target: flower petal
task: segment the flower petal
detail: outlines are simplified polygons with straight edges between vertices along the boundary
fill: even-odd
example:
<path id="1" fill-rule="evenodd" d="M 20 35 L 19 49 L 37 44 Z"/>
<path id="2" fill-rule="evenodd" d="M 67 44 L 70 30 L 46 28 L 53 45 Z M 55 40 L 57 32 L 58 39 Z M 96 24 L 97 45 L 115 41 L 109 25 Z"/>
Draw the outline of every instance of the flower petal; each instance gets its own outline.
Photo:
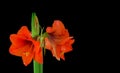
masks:
<path id="1" fill-rule="evenodd" d="M 43 53 L 42 55 L 42 49 L 40 47 L 40 42 L 36 41 L 32 41 L 34 45 L 34 49 L 33 47 L 34 51 L 34 60 L 41 64 L 43 63 L 43 55 L 42 57 Z"/>
<path id="2" fill-rule="evenodd" d="M 75 40 L 74 39 L 70 39 L 64 43 L 64 44 L 63 46 L 62 44 L 61 51 L 65 53 L 68 52 L 72 51 L 72 44 L 73 44 Z"/>
<path id="3" fill-rule="evenodd" d="M 22 52 L 26 49 L 20 48 L 16 48 L 16 46 L 12 45 L 11 45 L 9 49 L 10 54 L 17 56 L 20 56 L 24 53 Z"/>
<path id="4" fill-rule="evenodd" d="M 27 52 L 25 52 L 27 53 L 22 56 L 23 64 L 26 66 L 31 63 L 31 62 L 33 58 L 33 53 Z"/>
<path id="5" fill-rule="evenodd" d="M 41 48 L 39 48 L 40 50 L 35 52 L 35 56 L 34 57 L 35 61 L 36 61 L 41 64 L 43 64 L 43 58 L 42 54 L 43 56 Z"/>
<path id="6" fill-rule="evenodd" d="M 58 34 L 61 33 L 62 33 L 62 32 L 65 28 L 63 24 L 60 20 L 55 20 L 53 23 L 53 29 L 55 30 L 59 30 L 55 32 L 58 32 Z"/>
<path id="7" fill-rule="evenodd" d="M 45 45 L 46 49 L 50 50 L 52 53 L 54 57 L 56 57 L 57 60 L 60 60 L 59 54 L 57 55 L 58 52 L 55 50 L 57 50 L 56 46 L 57 47 L 53 40 L 52 40 L 49 38 L 50 39 L 46 38 L 45 41 Z"/>
<path id="8" fill-rule="evenodd" d="M 46 30 L 47 33 L 52 33 L 53 31 L 54 30 L 50 27 L 47 27 Z"/>
<path id="9" fill-rule="evenodd" d="M 16 33 L 19 35 L 26 36 L 24 37 L 31 38 L 31 34 L 27 27 L 28 26 L 22 26 L 18 32 Z"/>
<path id="10" fill-rule="evenodd" d="M 45 48 L 50 50 L 51 48 L 52 50 L 52 47 L 50 42 L 47 37 L 46 39 L 45 37 Z"/>
<path id="11" fill-rule="evenodd" d="M 64 53 L 61 55 L 61 59 L 65 60 Z"/>
<path id="12" fill-rule="evenodd" d="M 26 38 L 25 38 L 22 36 L 17 35 L 15 34 L 11 34 L 10 36 L 10 40 L 12 43 L 13 44 L 17 47 L 19 47 L 23 46 L 27 44 Z"/>
<path id="13" fill-rule="evenodd" d="M 30 64 L 31 60 L 32 62 L 34 52 L 33 51 L 33 45 L 27 45 L 23 48 L 26 49 L 22 54 L 22 59 L 25 66 L 28 66 L 26 65 Z"/>

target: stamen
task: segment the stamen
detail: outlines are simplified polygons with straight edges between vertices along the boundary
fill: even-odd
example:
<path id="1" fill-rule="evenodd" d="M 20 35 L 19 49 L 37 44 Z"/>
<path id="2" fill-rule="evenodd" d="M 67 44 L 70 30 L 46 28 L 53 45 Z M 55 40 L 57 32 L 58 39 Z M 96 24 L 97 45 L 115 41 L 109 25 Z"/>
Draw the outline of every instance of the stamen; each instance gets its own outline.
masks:
<path id="1" fill-rule="evenodd" d="M 25 52 L 24 55 L 27 56 L 31 53 L 28 52 Z"/>

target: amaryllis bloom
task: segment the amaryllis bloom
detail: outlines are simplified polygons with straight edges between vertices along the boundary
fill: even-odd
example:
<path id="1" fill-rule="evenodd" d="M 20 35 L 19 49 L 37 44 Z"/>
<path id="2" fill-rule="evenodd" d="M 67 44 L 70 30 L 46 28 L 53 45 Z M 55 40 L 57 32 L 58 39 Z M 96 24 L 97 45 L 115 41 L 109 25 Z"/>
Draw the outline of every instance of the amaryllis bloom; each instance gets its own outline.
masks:
<path id="1" fill-rule="evenodd" d="M 56 57 L 57 60 L 60 60 L 60 58 L 64 60 L 65 60 L 64 53 L 66 53 L 72 51 L 72 45 L 74 42 L 74 40 L 72 36 L 71 38 L 67 29 L 65 29 L 64 25 L 61 21 L 57 20 L 56 19 L 53 23 L 52 27 L 47 27 L 46 31 L 48 34 L 48 36 L 45 40 L 45 45 L 46 49 L 50 50 L 52 53 L 54 57 Z"/>
<path id="2" fill-rule="evenodd" d="M 26 66 L 31 63 L 32 59 L 33 59 L 39 63 L 41 63 L 39 64 L 43 63 L 42 49 L 40 47 L 40 42 L 35 39 L 33 39 L 30 32 L 26 26 L 25 26 L 21 27 L 21 29 L 16 33 L 18 34 L 11 34 L 10 36 L 10 40 L 12 43 L 9 49 L 10 54 L 21 57 L 23 61 L 23 64 Z"/>

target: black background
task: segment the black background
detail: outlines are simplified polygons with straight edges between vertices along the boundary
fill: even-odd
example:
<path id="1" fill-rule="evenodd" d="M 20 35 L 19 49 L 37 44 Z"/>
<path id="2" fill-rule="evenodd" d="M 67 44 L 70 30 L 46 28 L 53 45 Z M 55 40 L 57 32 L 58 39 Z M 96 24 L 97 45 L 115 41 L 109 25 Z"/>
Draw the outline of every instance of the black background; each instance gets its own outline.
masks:
<path id="1" fill-rule="evenodd" d="M 11 1 L 1 2 L 1 10 L 0 17 L 1 15 L 0 32 L 0 71 L 4 73 L 5 73 L 8 71 L 12 73 L 33 73 L 32 63 L 30 64 L 26 67 L 23 64 L 21 58 L 14 56 L 10 55 L 8 51 L 11 44 L 10 40 L 9 39 L 10 34 L 15 33 L 19 30 L 21 26 L 25 25 L 26 27 L 27 25 L 30 31 L 31 23 L 31 16 L 32 12 L 35 12 L 37 15 L 41 26 L 46 28 L 47 26 L 51 26 L 54 20 L 61 20 L 64 24 L 65 26 L 68 30 L 71 36 L 74 36 L 75 42 L 73 45 L 73 51 L 65 54 L 66 61 L 65 59 L 65 61 L 61 60 L 62 61 L 57 61 L 52 55 L 50 51 L 47 51 L 45 56 L 44 57 L 44 73 L 66 73 L 71 72 L 75 73 L 86 72 L 93 72 L 104 69 L 100 67 L 101 62 L 99 61 L 101 60 L 98 54 L 101 48 L 96 46 L 99 44 L 94 42 L 101 40 L 96 37 L 100 36 L 96 33 L 100 32 L 98 30 L 100 26 L 100 22 L 97 21 L 101 18 L 97 19 L 96 17 L 100 17 L 101 14 L 102 16 L 102 12 L 98 13 L 100 10 L 97 9 L 100 7 L 96 7 L 97 4 L 92 5 L 91 2 L 85 2 L 73 0 L 69 1 L 64 1 L 58 0 L 54 1 L 50 0 L 41 0 L 39 1 L 25 1 Z M 94 31 L 95 33 L 92 32 Z"/>

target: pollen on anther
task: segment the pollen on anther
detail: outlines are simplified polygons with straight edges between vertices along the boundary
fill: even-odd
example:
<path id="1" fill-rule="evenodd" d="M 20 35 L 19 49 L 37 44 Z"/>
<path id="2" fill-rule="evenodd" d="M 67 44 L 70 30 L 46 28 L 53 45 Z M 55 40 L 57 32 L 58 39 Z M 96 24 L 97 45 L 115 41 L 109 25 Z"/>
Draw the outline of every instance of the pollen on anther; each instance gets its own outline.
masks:
<path id="1" fill-rule="evenodd" d="M 27 56 L 31 53 L 28 52 L 25 52 L 24 55 Z"/>

